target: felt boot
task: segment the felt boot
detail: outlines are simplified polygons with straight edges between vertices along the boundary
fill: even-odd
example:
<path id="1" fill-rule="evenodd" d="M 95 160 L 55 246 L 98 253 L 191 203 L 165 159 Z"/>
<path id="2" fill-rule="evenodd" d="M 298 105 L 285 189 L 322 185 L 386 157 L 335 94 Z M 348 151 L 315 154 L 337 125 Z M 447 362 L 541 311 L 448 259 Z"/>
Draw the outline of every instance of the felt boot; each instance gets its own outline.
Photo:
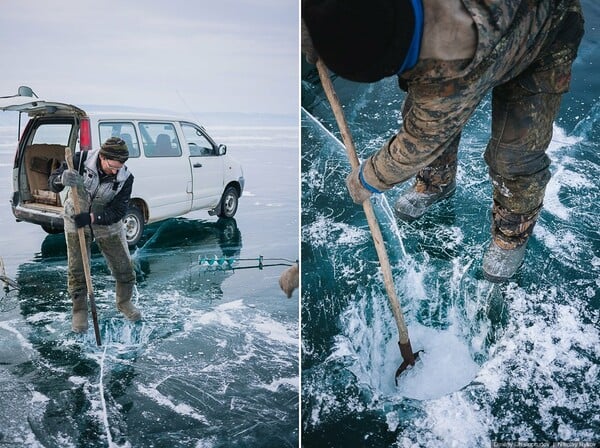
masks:
<path id="1" fill-rule="evenodd" d="M 83 297 L 74 297 L 72 300 L 72 330 L 77 333 L 83 333 L 87 332 L 88 328 L 88 314 L 87 299 L 84 295 Z"/>
<path id="2" fill-rule="evenodd" d="M 484 256 L 482 267 L 484 277 L 490 282 L 505 282 L 515 274 L 524 260 L 527 243 L 533 231 L 541 206 L 530 213 L 524 214 L 513 213 L 494 202 L 492 213 L 493 217 L 492 230 L 492 240 Z"/>
<path id="3" fill-rule="evenodd" d="M 439 201 L 449 197 L 455 192 L 456 186 L 456 182 L 453 178 L 448 184 L 434 185 L 423 181 L 418 174 L 416 181 L 413 187 L 402 194 L 398 199 L 394 206 L 395 213 L 398 218 L 405 221 L 411 221 L 419 218 L 427 211 L 430 206 Z"/>
<path id="4" fill-rule="evenodd" d="M 416 175 L 414 185 L 400 196 L 394 206 L 395 212 L 397 218 L 405 221 L 411 221 L 419 218 L 427 211 L 430 206 L 439 201 L 448 198 L 455 192 L 456 186 L 457 162 L 457 152 L 460 139 L 460 133 L 452 142 L 444 152 L 428 166 L 420 170 Z"/>
<path id="5" fill-rule="evenodd" d="M 117 282 L 116 289 L 116 306 L 118 310 L 124 314 L 127 319 L 133 322 L 137 321 L 141 319 L 141 313 L 135 306 L 131 301 L 132 294 L 133 290 L 133 284 L 129 283 L 123 283 Z"/>
<path id="6" fill-rule="evenodd" d="M 291 267 L 285 270 L 281 275 L 279 280 L 279 284 L 282 291 L 286 294 L 287 298 L 291 298 L 294 290 L 299 287 L 299 267 L 298 263 L 294 263 Z"/>
<path id="7" fill-rule="evenodd" d="M 524 259 L 527 241 L 519 246 L 511 249 L 504 249 L 499 246 L 495 240 L 492 240 L 484 256 L 482 268 L 484 276 L 489 282 L 499 283 L 507 281 L 515 274 L 522 263 Z"/>

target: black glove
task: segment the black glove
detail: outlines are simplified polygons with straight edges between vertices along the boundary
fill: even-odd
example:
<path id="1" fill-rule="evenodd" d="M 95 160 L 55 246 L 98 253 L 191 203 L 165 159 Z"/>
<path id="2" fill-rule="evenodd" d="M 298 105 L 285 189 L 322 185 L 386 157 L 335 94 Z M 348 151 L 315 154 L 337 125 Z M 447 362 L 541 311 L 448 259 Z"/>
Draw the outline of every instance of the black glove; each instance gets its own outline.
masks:
<path id="1" fill-rule="evenodd" d="M 91 224 L 91 217 L 89 213 L 82 213 L 75 215 L 73 218 L 75 222 L 77 228 L 80 228 Z"/>

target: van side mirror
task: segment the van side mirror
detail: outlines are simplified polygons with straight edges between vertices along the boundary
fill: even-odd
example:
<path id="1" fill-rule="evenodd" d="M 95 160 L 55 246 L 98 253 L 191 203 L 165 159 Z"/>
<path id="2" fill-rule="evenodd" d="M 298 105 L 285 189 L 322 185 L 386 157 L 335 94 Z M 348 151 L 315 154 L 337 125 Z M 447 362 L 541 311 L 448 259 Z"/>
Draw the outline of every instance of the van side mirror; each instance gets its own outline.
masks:
<path id="1" fill-rule="evenodd" d="M 218 155 L 225 155 L 227 150 L 227 148 L 225 144 L 219 144 L 218 147 Z"/>
<path id="2" fill-rule="evenodd" d="M 30 87 L 26 86 L 20 86 L 18 89 L 18 96 L 34 97 L 34 95 L 37 99 L 38 97 L 33 91 Z"/>

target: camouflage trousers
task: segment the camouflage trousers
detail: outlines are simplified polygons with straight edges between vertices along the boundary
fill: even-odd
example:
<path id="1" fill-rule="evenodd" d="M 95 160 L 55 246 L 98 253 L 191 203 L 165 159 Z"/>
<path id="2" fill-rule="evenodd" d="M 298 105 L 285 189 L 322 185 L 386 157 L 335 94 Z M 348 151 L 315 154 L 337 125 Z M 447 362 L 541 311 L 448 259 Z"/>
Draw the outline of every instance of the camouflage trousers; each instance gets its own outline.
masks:
<path id="1" fill-rule="evenodd" d="M 495 242 L 502 248 L 511 249 L 524 243 L 531 234 L 542 207 L 546 186 L 550 179 L 550 160 L 546 153 L 552 137 L 553 123 L 559 111 L 562 94 L 568 91 L 572 66 L 583 32 L 583 20 L 578 11 L 574 10 L 554 29 L 554 36 L 527 69 L 516 77 L 492 89 L 492 133 L 484 155 L 493 187 L 492 225 L 491 230 Z M 442 154 L 430 165 L 419 172 L 416 177 L 415 190 L 423 192 L 435 192 L 454 181 L 456 174 L 457 154 L 460 138 L 460 133 Z"/>
<path id="2" fill-rule="evenodd" d="M 117 297 L 117 301 L 129 300 L 136 280 L 135 273 L 125 238 L 124 232 L 114 233 L 110 233 L 101 237 L 96 236 L 96 242 L 103 255 L 112 274 L 116 281 L 116 292 L 123 291 L 130 297 Z M 67 281 L 68 291 L 72 299 L 78 299 L 87 297 L 87 288 L 83 263 L 79 240 L 78 233 L 66 232 L 66 236 L 68 259 L 68 279 Z M 90 250 L 92 237 L 89 227 L 84 230 L 88 254 L 91 254 Z"/>
<path id="3" fill-rule="evenodd" d="M 437 193 L 441 192 L 443 188 L 449 185 L 455 181 L 457 169 L 457 155 L 460 138 L 460 133 L 450 144 L 448 148 L 430 165 L 422 169 L 416 174 L 414 190 L 419 193 Z"/>

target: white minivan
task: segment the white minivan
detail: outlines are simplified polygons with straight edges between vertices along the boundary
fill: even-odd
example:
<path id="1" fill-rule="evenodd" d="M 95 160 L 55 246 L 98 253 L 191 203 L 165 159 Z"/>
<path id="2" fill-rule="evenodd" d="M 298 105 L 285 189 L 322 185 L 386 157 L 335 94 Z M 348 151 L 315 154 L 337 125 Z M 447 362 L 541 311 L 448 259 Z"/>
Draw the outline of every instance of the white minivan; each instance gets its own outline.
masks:
<path id="1" fill-rule="evenodd" d="M 130 157 L 126 164 L 135 177 L 129 209 L 124 219 L 128 244 L 133 247 L 141 238 L 145 224 L 183 215 L 194 210 L 207 210 L 209 214 L 231 219 L 235 214 L 244 188 L 244 179 L 241 165 L 227 154 L 226 145 L 216 143 L 203 127 L 190 120 L 181 117 L 132 112 L 103 112 L 85 111 L 73 105 L 38 99 L 28 87 L 21 87 L 17 96 L 0 98 L 0 110 L 19 112 L 19 128 L 21 124 L 21 113 L 28 113 L 29 119 L 20 136 L 13 169 L 13 194 L 11 199 L 12 211 L 17 220 L 38 224 L 49 233 L 63 232 L 62 205 L 63 195 L 54 193 L 48 189 L 48 176 L 65 159 L 65 147 L 70 147 L 72 152 L 97 148 L 109 137 L 118 136 L 127 142 Z"/>

